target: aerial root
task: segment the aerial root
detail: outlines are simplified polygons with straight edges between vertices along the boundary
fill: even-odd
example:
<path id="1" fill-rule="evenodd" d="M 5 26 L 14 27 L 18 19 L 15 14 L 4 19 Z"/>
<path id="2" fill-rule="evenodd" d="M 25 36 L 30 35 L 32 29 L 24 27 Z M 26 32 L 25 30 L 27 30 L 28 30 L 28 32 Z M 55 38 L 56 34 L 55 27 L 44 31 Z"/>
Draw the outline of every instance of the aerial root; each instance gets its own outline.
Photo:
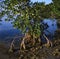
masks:
<path id="1" fill-rule="evenodd" d="M 21 43 L 21 44 L 20 48 L 21 46 L 20 50 L 21 48 L 25 49 L 26 47 L 25 46 L 24 40 L 25 42 L 25 40 L 24 37 Z"/>
<path id="2" fill-rule="evenodd" d="M 46 40 L 47 40 L 47 44 L 45 44 L 46 47 L 50 47 L 51 46 L 52 48 L 52 42 L 45 36 L 47 35 L 43 35 Z"/>
<path id="3" fill-rule="evenodd" d="M 14 43 L 15 39 L 13 39 L 13 41 L 11 43 L 10 47 L 9 52 L 13 52 Z"/>
<path id="4" fill-rule="evenodd" d="M 35 37 L 31 38 L 31 36 L 25 35 L 22 40 L 22 41 L 21 40 L 20 47 L 19 48 L 20 48 L 20 50 L 25 50 L 27 46 L 27 44 L 26 44 L 26 40 L 27 42 L 30 41 L 29 45 L 31 43 L 32 46 L 35 47 L 36 43 L 40 43 L 36 45 L 40 45 L 41 41 L 40 37 L 39 38 L 34 38 Z M 44 46 L 49 47 L 51 46 L 52 47 L 52 42 L 47 38 L 46 35 L 43 35 L 47 42 Z M 15 39 L 13 39 L 13 41 L 11 42 L 10 49 L 9 49 L 9 52 L 13 52 L 13 48 L 14 48 L 14 41 L 15 41 Z M 37 39 L 35 40 L 35 39 Z M 37 41 L 36 41 L 37 40 Z"/>

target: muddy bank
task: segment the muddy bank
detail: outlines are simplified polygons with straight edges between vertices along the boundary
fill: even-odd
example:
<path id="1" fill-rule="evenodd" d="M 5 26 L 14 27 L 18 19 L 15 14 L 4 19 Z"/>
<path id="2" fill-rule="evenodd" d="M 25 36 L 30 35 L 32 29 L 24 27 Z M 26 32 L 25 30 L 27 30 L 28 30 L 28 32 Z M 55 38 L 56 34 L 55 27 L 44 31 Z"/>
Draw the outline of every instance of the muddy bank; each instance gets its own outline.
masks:
<path id="1" fill-rule="evenodd" d="M 13 55 L 15 54 L 12 54 L 8 53 L 9 47 L 7 47 L 5 43 L 0 43 L 0 59 L 18 59 Z"/>
<path id="2" fill-rule="evenodd" d="M 19 50 L 16 51 L 12 53 L 8 52 L 9 48 L 10 47 L 7 47 L 4 43 L 0 43 L 0 59 L 60 59 L 60 39 L 54 39 L 56 40 L 52 41 L 53 43 L 53 47 L 51 47 L 39 46 L 39 45 L 34 48 L 32 48 L 29 50 L 20 50 L 20 53 Z"/>

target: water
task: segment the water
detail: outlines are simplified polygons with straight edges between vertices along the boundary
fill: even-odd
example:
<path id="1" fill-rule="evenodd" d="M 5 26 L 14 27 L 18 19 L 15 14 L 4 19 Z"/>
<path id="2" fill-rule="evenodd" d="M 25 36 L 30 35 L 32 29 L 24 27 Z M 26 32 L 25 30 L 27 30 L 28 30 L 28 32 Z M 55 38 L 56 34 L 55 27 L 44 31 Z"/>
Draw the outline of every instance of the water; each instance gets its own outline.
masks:
<path id="1" fill-rule="evenodd" d="M 42 22 L 47 23 L 48 27 L 46 30 L 43 31 L 48 35 L 51 34 L 53 37 L 55 33 L 55 32 L 57 29 L 57 20 L 53 19 L 54 20 L 48 19 L 46 19 Z"/>
<path id="2" fill-rule="evenodd" d="M 22 32 L 19 30 L 13 27 L 13 24 L 10 23 L 13 21 L 4 21 L 3 19 L 1 23 L 0 21 L 0 41 L 4 41 L 7 37 L 11 37 L 9 38 L 17 36 L 22 36 Z M 47 36 L 50 35 L 50 40 L 54 35 L 54 34 L 57 29 L 57 22 L 54 18 L 54 20 L 48 19 L 44 19 L 43 23 L 45 23 L 46 24 L 47 22 L 48 28 L 44 30 L 44 32 Z"/>
<path id="3" fill-rule="evenodd" d="M 57 20 L 55 19 L 44 19 L 42 22 L 42 24 L 45 24 L 43 25 L 47 24 L 48 25 L 46 29 L 43 30 L 43 33 L 47 36 L 49 40 L 52 40 L 54 37 L 56 31 L 58 27 L 57 26 Z M 45 38 L 43 36 L 41 37 L 42 41 L 46 42 Z M 46 27 L 45 25 L 44 29 Z"/>
<path id="4" fill-rule="evenodd" d="M 9 39 L 10 38 L 18 36 L 22 36 L 22 32 L 19 30 L 13 27 L 13 24 L 10 23 L 13 21 L 6 21 L 5 22 L 4 17 L 0 23 L 0 41 L 6 41 L 7 37 Z"/>

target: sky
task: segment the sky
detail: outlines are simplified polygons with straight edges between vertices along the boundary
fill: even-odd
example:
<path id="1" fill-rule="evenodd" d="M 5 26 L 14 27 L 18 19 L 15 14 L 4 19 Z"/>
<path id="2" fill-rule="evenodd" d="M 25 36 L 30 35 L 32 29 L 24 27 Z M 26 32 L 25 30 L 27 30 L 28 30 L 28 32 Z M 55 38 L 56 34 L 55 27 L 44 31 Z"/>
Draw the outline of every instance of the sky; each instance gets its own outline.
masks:
<path id="1" fill-rule="evenodd" d="M 52 2 L 52 0 L 30 0 L 33 2 L 38 2 L 36 1 L 41 2 L 46 2 L 44 3 L 48 4 Z M 0 0 L 0 2 L 3 1 L 5 0 Z"/>
<path id="2" fill-rule="evenodd" d="M 30 0 L 33 2 L 38 2 L 36 1 L 41 2 L 46 2 L 44 3 L 48 4 L 52 2 L 52 0 Z"/>

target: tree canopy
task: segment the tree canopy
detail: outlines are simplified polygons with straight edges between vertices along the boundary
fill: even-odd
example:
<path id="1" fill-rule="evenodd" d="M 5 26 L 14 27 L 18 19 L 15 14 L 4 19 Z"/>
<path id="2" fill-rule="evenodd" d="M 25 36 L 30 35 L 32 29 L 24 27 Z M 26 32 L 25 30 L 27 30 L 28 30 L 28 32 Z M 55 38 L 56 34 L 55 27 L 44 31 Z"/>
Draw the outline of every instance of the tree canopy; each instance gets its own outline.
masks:
<path id="1" fill-rule="evenodd" d="M 58 20 L 60 16 L 60 0 L 56 1 L 58 0 L 52 0 L 53 2 L 55 13 L 56 16 L 55 16 Z"/>
<path id="2" fill-rule="evenodd" d="M 14 21 L 12 22 L 14 27 L 15 27 L 21 30 L 23 34 L 24 33 L 25 34 L 22 41 L 21 46 L 23 46 L 24 50 L 25 48 L 25 43 L 24 42 L 26 38 L 27 40 L 30 39 L 28 40 L 32 39 L 31 43 L 32 41 L 33 45 L 32 43 L 33 46 L 35 44 L 35 40 L 36 38 L 39 42 L 40 40 L 40 35 L 42 34 L 43 30 L 44 29 L 40 27 L 42 27 L 40 24 L 41 20 L 45 19 L 46 18 L 58 18 L 59 20 L 60 14 L 60 5 L 59 7 L 60 3 L 60 0 L 56 1 L 58 0 L 52 0 L 53 2 L 49 4 L 46 5 L 45 2 L 34 2 L 34 3 L 29 0 L 5 0 L 1 2 L 0 3 L 0 19 L 5 16 L 6 16 L 5 20 L 10 21 L 10 20 Z M 49 42 L 48 38 L 44 35 L 43 35 L 45 39 L 46 37 L 47 42 L 48 40 L 47 44 L 52 42 Z M 11 46 L 13 43 L 12 41 L 12 43 Z M 11 47 L 12 49 L 12 46 Z"/>
<path id="3" fill-rule="evenodd" d="M 44 19 L 45 18 L 58 18 L 60 15 L 60 10 L 59 12 L 60 7 L 59 4 L 60 6 L 60 1 L 58 0 L 59 1 L 55 0 L 52 0 L 53 2 L 47 5 L 43 2 L 36 2 L 34 3 L 29 0 L 6 0 L 2 2 L 1 1 L 0 8 L 1 6 L 0 17 L 1 19 L 5 14 L 7 18 L 4 20 L 12 20 L 14 25 L 14 27 L 15 27 L 22 30 L 23 33 L 26 33 L 24 32 L 30 31 L 30 34 L 37 34 L 35 35 L 40 36 L 41 32 L 40 25 L 40 20 Z"/>

